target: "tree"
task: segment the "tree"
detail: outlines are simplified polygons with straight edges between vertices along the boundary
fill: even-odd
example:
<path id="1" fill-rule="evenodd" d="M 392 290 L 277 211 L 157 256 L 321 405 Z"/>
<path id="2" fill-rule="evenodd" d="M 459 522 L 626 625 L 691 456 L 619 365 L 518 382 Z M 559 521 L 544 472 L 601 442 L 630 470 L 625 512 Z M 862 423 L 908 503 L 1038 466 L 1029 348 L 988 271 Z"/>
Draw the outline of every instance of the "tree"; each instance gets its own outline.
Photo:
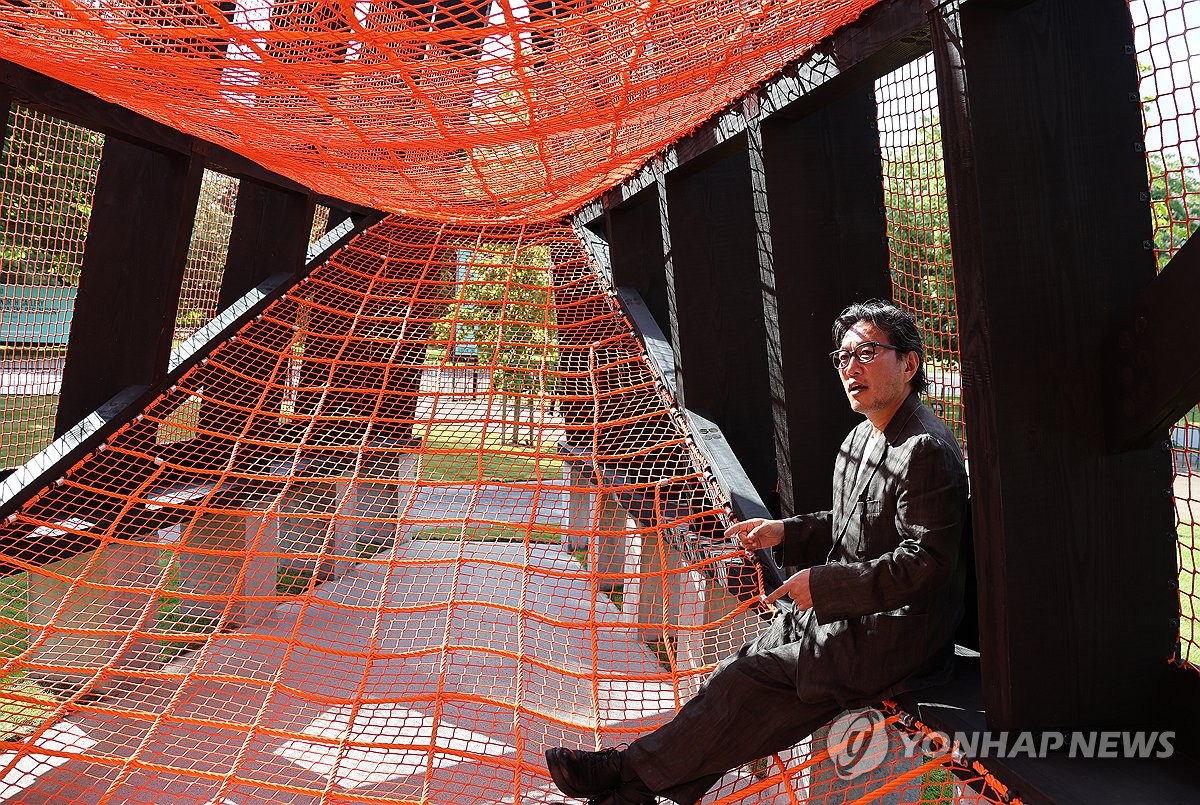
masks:
<path id="1" fill-rule="evenodd" d="M 1149 152 L 1147 156 L 1152 217 L 1154 230 L 1154 246 L 1158 268 L 1162 269 L 1200 224 L 1200 170 L 1194 165 L 1183 165 L 1178 155 L 1174 153 Z"/>
<path id="2" fill-rule="evenodd" d="M 77 285 L 85 237 L 92 208 L 92 200 L 104 139 L 103 134 L 13 105 L 9 113 L 9 133 L 5 143 L 3 173 L 0 189 L 0 256 L 5 282 Z"/>
<path id="3" fill-rule="evenodd" d="M 216 305 L 226 263 L 239 184 L 237 179 L 207 169 L 202 183 L 193 226 L 181 296 L 177 310 L 176 332 L 181 335 L 193 332 L 210 320 L 216 313 Z"/>
<path id="4" fill-rule="evenodd" d="M 945 178 L 940 126 L 937 116 L 925 115 L 918 126 L 915 139 L 911 144 L 884 152 L 884 192 L 895 302 L 913 313 L 924 335 L 927 356 L 934 361 L 958 365 L 959 349 Z"/>
<path id="5" fill-rule="evenodd" d="M 532 414 L 534 395 L 544 399 L 549 384 L 547 371 L 556 366 L 556 354 L 552 340 L 554 321 L 549 279 L 549 249 L 544 246 L 531 246 L 519 250 L 512 244 L 474 243 L 456 249 L 458 268 L 455 300 L 449 307 L 445 318 L 434 324 L 433 333 L 435 338 L 448 344 L 447 359 L 452 360 L 456 354 L 472 353 L 479 364 L 492 367 L 493 386 L 514 396 L 513 442 L 519 441 L 516 424 L 522 400 Z"/>

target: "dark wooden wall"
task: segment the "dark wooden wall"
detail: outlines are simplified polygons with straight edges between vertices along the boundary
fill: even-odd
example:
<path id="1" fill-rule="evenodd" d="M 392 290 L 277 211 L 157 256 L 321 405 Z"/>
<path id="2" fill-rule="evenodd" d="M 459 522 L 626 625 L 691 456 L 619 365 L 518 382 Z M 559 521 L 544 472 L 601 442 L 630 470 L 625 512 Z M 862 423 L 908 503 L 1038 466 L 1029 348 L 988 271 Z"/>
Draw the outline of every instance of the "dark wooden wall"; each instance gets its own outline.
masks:
<path id="1" fill-rule="evenodd" d="M 776 481 L 771 410 L 771 390 L 766 357 L 766 337 L 756 249 L 748 150 L 743 137 L 666 176 L 666 205 L 670 247 L 667 257 L 668 275 L 672 291 L 669 313 L 676 323 L 677 379 L 681 400 L 687 407 L 720 424 L 726 440 L 740 458 L 743 468 L 765 502 L 772 503 Z"/>
<path id="2" fill-rule="evenodd" d="M 984 701 L 996 727 L 1053 728 L 1068 724 L 1136 724 L 1145 720 L 1149 696 L 1161 688 L 1174 648 L 1177 593 L 1169 453 L 1159 444 L 1113 451 L 1107 432 L 1107 382 L 1115 362 L 1104 342 L 1138 292 L 1155 280 L 1147 186 L 1137 67 L 1128 9 L 1122 0 L 1103 0 L 1086 4 L 1043 1 L 1016 8 L 971 4 L 939 31 L 939 48 L 953 51 L 938 59 L 948 153 L 953 240 L 981 590 Z"/>
<path id="3" fill-rule="evenodd" d="M 707 411 L 758 486 L 773 473 L 779 478 L 784 512 L 828 508 L 833 454 L 853 421 L 827 357 L 831 319 L 848 302 L 891 294 L 873 80 L 933 50 L 944 139 L 979 581 L 982 702 L 992 729 L 1067 729 L 1168 723 L 1194 736 L 1196 719 L 1171 716 L 1200 709 L 1200 687 L 1175 673 L 1171 663 L 1178 627 L 1176 545 L 1166 424 L 1195 404 L 1200 362 L 1176 345 L 1188 326 L 1169 304 L 1200 289 L 1200 247 L 1188 248 L 1157 279 L 1153 260 L 1137 64 L 1125 0 L 966 0 L 958 11 L 895 0 L 882 3 L 580 213 L 581 221 L 605 221 L 616 282 L 638 285 L 644 296 L 665 252 L 667 307 L 681 404 Z M 664 195 L 662 238 L 652 224 L 654 197 Z"/>

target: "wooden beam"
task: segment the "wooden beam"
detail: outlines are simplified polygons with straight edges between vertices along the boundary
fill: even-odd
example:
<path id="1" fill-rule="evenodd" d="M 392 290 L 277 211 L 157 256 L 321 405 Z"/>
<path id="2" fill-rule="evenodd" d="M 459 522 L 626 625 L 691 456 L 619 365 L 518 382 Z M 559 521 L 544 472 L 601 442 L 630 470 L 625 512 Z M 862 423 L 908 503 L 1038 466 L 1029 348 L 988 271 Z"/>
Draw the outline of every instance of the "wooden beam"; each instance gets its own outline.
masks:
<path id="1" fill-rule="evenodd" d="M 1160 274 L 1150 282 L 1118 324 L 1110 346 L 1116 362 L 1110 395 L 1110 431 L 1115 449 L 1149 447 L 1167 438 L 1170 428 L 1186 415 L 1200 399 L 1200 364 L 1195 360 L 1191 318 L 1180 313 L 1180 301 L 1200 298 L 1200 237 L 1188 239 Z"/>
<path id="2" fill-rule="evenodd" d="M 178 301 L 203 174 L 201 159 L 156 151 L 110 136 L 105 143 L 97 180 L 64 370 L 55 433 L 60 435 L 129 385 L 153 385 L 166 375 Z"/>
<path id="3" fill-rule="evenodd" d="M 679 362 L 678 376 L 680 403 L 717 424 L 763 501 L 777 512 L 776 485 L 777 480 L 766 341 L 751 185 L 750 161 L 746 140 L 728 142 L 717 161 L 698 170 L 677 170 L 667 175 L 666 196 L 672 265 L 671 283 L 674 298 L 672 330 Z"/>
<path id="4" fill-rule="evenodd" d="M 107 102 L 74 87 L 7 61 L 0 61 L 0 84 L 9 90 L 13 102 L 149 149 L 190 156 L 197 153 L 203 157 L 205 166 L 240 179 L 250 179 L 296 193 L 308 194 L 310 190 L 299 183 L 265 168 L 253 161 L 226 148 L 197 139 L 115 104 Z M 360 213 L 372 212 L 372 208 L 318 194 L 314 199 L 319 203 L 327 203 Z"/>
<path id="5" fill-rule="evenodd" d="M 1106 440 L 1105 387 L 1115 361 L 1100 344 L 1128 303 L 1155 276 L 1152 254 L 1144 245 L 1150 236 L 1136 58 L 1128 7 L 1124 0 L 1041 0 L 1015 9 L 971 3 L 945 19 L 935 16 L 936 63 L 949 197 L 980 604 L 983 700 L 992 729 L 1046 729 L 1142 723 L 1161 703 L 1162 678 L 1175 647 L 1177 607 L 1174 520 L 1169 452 L 1159 447 L 1112 454 Z"/>
<path id="6" fill-rule="evenodd" d="M 807 116 L 796 119 L 769 119 L 762 128 L 765 200 L 770 222 L 770 250 L 760 251 L 767 308 L 778 313 L 767 317 L 768 336 L 778 360 L 771 391 L 781 467 L 788 471 L 781 479 L 785 512 L 798 513 L 829 509 L 832 499 L 832 467 L 844 435 L 862 419 L 851 410 L 830 361 L 832 321 L 850 302 L 892 297 L 874 88 L 865 85 Z"/>
<path id="7" fill-rule="evenodd" d="M 657 184 L 651 184 L 626 202 L 608 211 L 609 246 L 614 284 L 635 289 L 657 324 L 665 333 L 669 328 L 669 315 L 660 211 Z"/>
<path id="8" fill-rule="evenodd" d="M 253 180 L 242 180 L 239 185 L 225 269 L 217 306 L 222 309 L 243 295 L 269 275 L 280 272 L 291 274 L 303 269 L 313 219 L 314 201 L 310 194 L 294 192 Z"/>
<path id="9" fill-rule="evenodd" d="M 841 28 L 815 48 L 810 60 L 817 61 L 821 55 L 828 57 L 837 73 L 830 75 L 827 65 L 816 75 L 829 75 L 785 106 L 777 108 L 775 96 L 764 111 L 785 116 L 795 116 L 828 103 L 849 92 L 871 86 L 876 79 L 929 52 L 931 46 L 929 20 L 924 10 L 928 3 L 911 0 L 886 0 L 870 8 L 855 21 Z"/>

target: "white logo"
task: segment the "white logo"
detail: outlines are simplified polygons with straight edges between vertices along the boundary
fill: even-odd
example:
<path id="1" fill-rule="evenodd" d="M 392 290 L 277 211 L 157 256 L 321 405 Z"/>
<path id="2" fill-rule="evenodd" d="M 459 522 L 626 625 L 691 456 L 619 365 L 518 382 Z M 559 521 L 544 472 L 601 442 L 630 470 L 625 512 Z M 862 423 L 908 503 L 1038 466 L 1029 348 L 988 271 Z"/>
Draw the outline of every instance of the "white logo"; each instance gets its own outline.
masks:
<path id="1" fill-rule="evenodd" d="M 889 742 L 884 716 L 880 711 L 869 708 L 847 711 L 830 723 L 827 740 L 830 756 L 839 779 L 849 780 L 875 769 L 884 761 L 889 749 Z"/>

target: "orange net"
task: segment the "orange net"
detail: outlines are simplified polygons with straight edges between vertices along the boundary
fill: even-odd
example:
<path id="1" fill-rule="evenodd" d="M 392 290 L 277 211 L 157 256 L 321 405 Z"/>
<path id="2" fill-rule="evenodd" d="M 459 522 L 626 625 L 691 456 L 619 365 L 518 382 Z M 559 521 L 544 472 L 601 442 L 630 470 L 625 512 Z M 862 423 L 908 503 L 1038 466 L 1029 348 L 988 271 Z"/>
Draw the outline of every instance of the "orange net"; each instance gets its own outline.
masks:
<path id="1" fill-rule="evenodd" d="M 876 90 L 893 295 L 895 302 L 912 313 L 923 333 L 926 352 L 925 370 L 929 383 L 925 402 L 951 426 L 966 454 L 966 445 L 956 302 L 950 241 L 948 206 L 933 54 L 927 54 L 878 79 Z"/>
<path id="2" fill-rule="evenodd" d="M 450 0 L 427 2 L 352 0 L 110 0 L 90 2 L 33 1 L 0 4 L 0 56 L 249 157 L 330 197 L 424 217 L 484 222 L 504 218 L 547 220 L 569 213 L 831 33 L 877 0 L 748 0 L 601 2 L 583 0 Z"/>
<path id="3" fill-rule="evenodd" d="M 239 180 L 210 170 L 205 170 L 202 182 L 177 309 L 174 339 L 175 344 L 191 336 L 217 313 L 218 297 L 224 273 L 236 205 Z"/>
<path id="4" fill-rule="evenodd" d="M 1130 0 L 1138 58 L 1146 135 L 1147 164 L 1154 235 L 1153 246 L 1160 271 L 1200 225 L 1200 136 L 1198 132 L 1193 64 L 1200 55 L 1196 24 L 1200 17 L 1200 0 L 1181 0 L 1165 3 L 1161 0 Z M 1180 605 L 1179 640 L 1176 661 L 1200 668 L 1200 580 L 1196 569 L 1200 561 L 1200 433 L 1200 406 L 1195 407 L 1173 426 L 1170 433 L 1174 463 L 1173 491 L 1176 503 Z"/>
<path id="5" fill-rule="evenodd" d="M 61 380 L 95 184 L 104 137 L 98 133 L 15 104 L 5 111 L 8 124 L 0 167 L 0 470 L 19 466 L 52 441 Z"/>
<path id="6" fill-rule="evenodd" d="M 612 293 L 592 269 L 572 229 L 559 225 L 464 227 L 389 218 L 349 244 L 212 351 L 140 414 L 2 524 L 10 575 L 0 580 L 0 640 L 4 706 L 0 713 L 0 800 L 19 802 L 226 803 L 560 802 L 539 755 L 547 745 L 595 746 L 628 741 L 671 716 L 717 661 L 762 625 L 741 597 L 742 559 L 721 536 L 728 508 Z M 956 803 L 965 791 L 950 773 L 953 757 L 905 753 L 896 739 L 865 776 L 838 776 L 838 741 L 822 734 L 789 752 L 728 774 L 713 794 L 721 802 L 842 801 L 850 789 L 870 801 L 894 794 Z"/>

